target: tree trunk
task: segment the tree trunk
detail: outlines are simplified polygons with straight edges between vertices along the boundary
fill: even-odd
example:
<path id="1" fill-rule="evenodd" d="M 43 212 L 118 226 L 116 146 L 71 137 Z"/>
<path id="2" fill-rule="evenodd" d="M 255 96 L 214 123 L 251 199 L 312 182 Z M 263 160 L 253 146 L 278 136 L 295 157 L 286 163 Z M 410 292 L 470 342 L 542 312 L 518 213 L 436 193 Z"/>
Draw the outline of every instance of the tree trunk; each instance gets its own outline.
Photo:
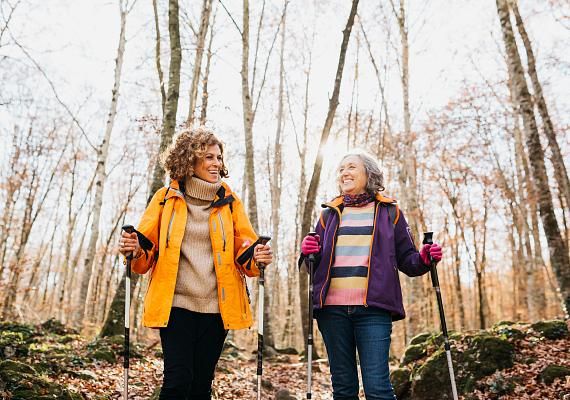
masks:
<path id="1" fill-rule="evenodd" d="M 551 159 L 553 166 L 554 175 L 559 187 L 559 190 L 564 201 L 561 206 L 568 211 L 570 210 L 570 182 L 562 153 L 556 137 L 556 133 L 550 116 L 536 68 L 536 62 L 530 39 L 526 31 L 523 20 L 518 10 L 517 0 L 510 0 L 510 5 L 513 12 L 518 30 L 524 46 L 527 58 L 528 72 L 532 83 L 534 94 L 534 99 L 543 123 L 544 132 L 547 138 L 552 154 Z"/>
<path id="2" fill-rule="evenodd" d="M 181 51 L 179 25 L 179 15 L 178 0 L 169 0 L 169 29 L 171 56 L 170 63 L 168 89 L 166 105 L 166 112 L 163 118 L 159 153 L 163 153 L 170 144 L 174 134 L 178 104 L 180 79 Z M 100 337 L 111 336 L 115 334 L 119 334 L 123 332 L 125 295 L 125 286 L 126 274 L 124 271 L 112 301 L 103 326 L 99 334 Z M 157 158 L 154 168 L 153 177 L 149 195 L 146 200 L 148 205 L 155 192 L 161 188 L 164 184 L 165 172 Z M 131 294 L 139 278 L 139 274 L 133 274 L 131 280 Z"/>
<path id="3" fill-rule="evenodd" d="M 570 261 L 567 245 L 562 237 L 556 218 L 544 160 L 544 152 L 542 148 L 534 114 L 531 96 L 528 90 L 520 57 L 512 28 L 507 0 L 496 0 L 497 9 L 503 35 L 508 61 L 508 66 L 514 82 L 515 98 L 522 114 L 527 146 L 529 153 L 530 164 L 535 185 L 537 189 L 539 211 L 542 221 L 550 253 L 550 261 L 558 281 L 562 299 L 562 306 L 567 317 L 570 310 Z"/>
<path id="4" fill-rule="evenodd" d="M 404 129 L 402 141 L 403 147 L 400 151 L 407 156 L 401 158 L 401 164 L 399 176 L 401 199 L 415 240 L 417 244 L 422 230 L 421 222 L 422 216 L 418 202 L 417 171 L 416 173 L 414 139 L 411 129 L 410 95 L 409 72 L 409 46 L 406 10 L 404 6 L 404 1 L 400 0 L 398 10 L 391 0 L 392 11 L 397 19 L 400 36 L 401 52 L 401 78 L 403 102 L 403 109 Z M 423 278 L 405 278 L 408 284 L 407 297 L 408 320 L 406 325 L 408 338 L 415 336 L 421 330 L 422 315 L 421 311 L 425 303 L 425 296 L 423 296 Z"/>
<path id="5" fill-rule="evenodd" d="M 255 155 L 253 141 L 253 125 L 254 119 L 253 104 L 249 82 L 249 4 L 249 0 L 243 0 L 242 47 L 242 60 L 241 71 L 242 93 L 243 118 L 245 141 L 245 170 L 247 193 L 247 204 L 250 220 L 254 230 L 258 232 L 258 219 L 255 178 L 255 170 L 254 159 Z"/>
<path id="6" fill-rule="evenodd" d="M 170 144 L 174 135 L 176 124 L 176 118 L 178 106 L 180 81 L 180 71 L 182 58 L 181 49 L 179 25 L 179 11 L 178 0 L 169 0 L 169 24 L 170 54 L 169 77 L 165 111 L 163 118 L 160 143 L 158 155 L 162 154 Z M 165 172 L 157 158 L 153 173 L 152 181 L 147 202 L 148 205 L 155 192 L 159 190 L 164 184 Z"/>
<path id="7" fill-rule="evenodd" d="M 125 29 L 128 10 L 126 5 L 121 4 L 120 19 L 120 28 L 119 43 L 117 53 L 111 103 L 103 139 L 97 150 L 97 160 L 94 201 L 93 204 L 93 218 L 91 227 L 90 238 L 84 263 L 78 302 L 77 307 L 77 312 L 75 320 L 77 324 L 82 324 L 85 313 L 85 305 L 87 297 L 89 284 L 94 270 L 96 253 L 97 242 L 99 237 L 100 219 L 106 176 L 106 165 L 111 135 L 113 129 L 117 111 L 121 78 L 126 41 Z"/>
<path id="8" fill-rule="evenodd" d="M 155 29 L 155 62 L 159 80 L 159 85 L 161 96 L 161 108 L 163 117 L 165 113 L 166 101 L 166 94 L 164 84 L 164 76 L 161 63 L 161 40 L 159 19 L 157 5 L 157 0 L 153 0 L 153 9 Z"/>
<path id="9" fill-rule="evenodd" d="M 200 25 L 197 38 L 195 58 L 190 91 L 189 108 L 187 120 L 188 126 L 190 126 L 194 123 L 195 117 L 195 110 L 197 105 L 198 89 L 200 75 L 201 73 L 202 61 L 206 40 L 209 25 L 209 21 L 212 7 L 212 0 L 203 0 Z"/>
<path id="10" fill-rule="evenodd" d="M 205 70 L 202 83 L 202 98 L 200 118 L 200 125 L 206 125 L 207 121 L 207 112 L 209 95 L 208 90 L 208 81 L 210 73 L 211 62 L 212 56 L 212 47 L 214 36 L 214 29 L 216 18 L 216 13 L 214 13 L 212 21 L 212 25 L 210 31 L 210 36 L 208 46 L 206 63 Z"/>
<path id="11" fill-rule="evenodd" d="M 312 230 L 312 221 L 318 187 L 320 179 L 323 161 L 323 155 L 321 150 L 328 140 L 338 102 L 345 61 L 346 53 L 356 13 L 358 6 L 359 0 L 353 0 L 349 16 L 343 33 L 343 37 L 340 49 L 332 96 L 329 100 L 329 106 L 322 132 L 318 150 L 311 179 L 304 204 L 303 216 L 301 227 L 301 233 L 304 234 Z M 308 287 L 308 281 L 306 273 L 301 273 L 299 280 L 300 301 L 301 315 L 304 316 L 308 315 L 308 301 L 307 297 Z M 308 319 L 303 317 L 303 335 L 305 346 L 307 341 L 308 329 Z"/>

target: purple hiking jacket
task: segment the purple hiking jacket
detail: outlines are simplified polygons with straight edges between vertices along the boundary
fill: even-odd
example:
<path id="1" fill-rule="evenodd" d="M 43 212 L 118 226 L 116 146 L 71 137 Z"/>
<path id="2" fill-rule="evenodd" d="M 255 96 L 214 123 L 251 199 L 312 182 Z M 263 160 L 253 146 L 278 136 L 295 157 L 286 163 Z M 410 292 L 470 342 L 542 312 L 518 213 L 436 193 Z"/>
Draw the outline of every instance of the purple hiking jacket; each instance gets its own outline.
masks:
<path id="1" fill-rule="evenodd" d="M 390 312 L 394 321 L 404 319 L 405 315 L 398 269 L 409 276 L 420 276 L 430 271 L 428 266 L 424 265 L 413 241 L 409 227 L 402 212 L 398 208 L 394 222 L 390 221 L 388 206 L 395 205 L 396 201 L 378 194 L 375 200 L 375 212 L 373 236 L 370 258 L 370 266 L 367 281 L 367 288 L 364 305 L 380 308 Z M 332 209 L 325 218 L 322 214 L 314 231 L 320 236 L 321 252 L 317 255 L 314 267 L 313 294 L 313 309 L 319 309 L 323 307 L 330 283 L 330 270 L 334 261 L 334 252 L 343 204 L 342 197 L 337 197 L 332 201 L 321 206 Z M 306 258 L 301 253 L 300 263 Z"/>

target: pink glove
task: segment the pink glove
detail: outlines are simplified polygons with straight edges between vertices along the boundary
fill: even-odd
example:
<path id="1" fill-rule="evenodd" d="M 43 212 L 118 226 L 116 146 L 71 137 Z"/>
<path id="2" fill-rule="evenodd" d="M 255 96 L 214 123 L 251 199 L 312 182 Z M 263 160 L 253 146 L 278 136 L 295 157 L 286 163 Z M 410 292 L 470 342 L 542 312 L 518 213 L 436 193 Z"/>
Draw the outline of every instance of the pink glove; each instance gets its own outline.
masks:
<path id="1" fill-rule="evenodd" d="M 435 243 L 432 244 L 424 244 L 420 251 L 420 256 L 422 261 L 425 266 L 431 266 L 430 255 L 434 262 L 439 262 L 442 258 L 442 247 Z"/>
<path id="2" fill-rule="evenodd" d="M 310 254 L 314 254 L 319 253 L 320 249 L 320 244 L 319 246 L 320 239 L 319 235 L 311 236 L 312 235 L 307 235 L 303 240 L 301 246 L 301 248 L 302 254 L 306 256 Z"/>

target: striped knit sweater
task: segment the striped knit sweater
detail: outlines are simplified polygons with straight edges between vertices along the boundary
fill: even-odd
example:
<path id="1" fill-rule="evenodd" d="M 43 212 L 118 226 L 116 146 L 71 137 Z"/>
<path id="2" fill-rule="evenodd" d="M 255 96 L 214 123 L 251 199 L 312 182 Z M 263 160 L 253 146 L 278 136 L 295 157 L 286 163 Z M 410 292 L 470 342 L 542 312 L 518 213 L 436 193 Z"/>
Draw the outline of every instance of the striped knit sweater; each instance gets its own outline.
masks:
<path id="1" fill-rule="evenodd" d="M 372 240 L 374 213 L 374 201 L 360 207 L 347 207 L 343 209 L 341 221 L 337 234 L 334 263 L 331 269 L 331 283 L 325 301 L 325 305 L 362 305 L 365 300 L 369 262 L 370 249 Z"/>

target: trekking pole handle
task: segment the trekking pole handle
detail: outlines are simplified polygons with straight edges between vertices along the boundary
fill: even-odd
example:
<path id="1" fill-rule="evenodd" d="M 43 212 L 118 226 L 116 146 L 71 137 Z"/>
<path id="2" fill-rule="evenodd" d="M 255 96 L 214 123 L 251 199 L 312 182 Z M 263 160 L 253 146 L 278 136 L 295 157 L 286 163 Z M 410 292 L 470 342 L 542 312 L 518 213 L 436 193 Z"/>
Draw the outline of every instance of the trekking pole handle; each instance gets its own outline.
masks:
<path id="1" fill-rule="evenodd" d="M 257 244 L 265 245 L 271 240 L 271 236 L 261 235 L 258 240 L 257 242 L 258 242 Z M 258 267 L 261 269 L 263 269 L 267 266 L 263 263 L 258 263 Z"/>
<path id="2" fill-rule="evenodd" d="M 432 281 L 432 284 L 434 288 L 439 287 L 439 280 L 436 268 L 437 263 L 430 254 L 429 256 L 430 262 L 430 273 Z M 424 238 L 422 243 L 425 244 L 433 244 L 433 232 L 424 232 Z"/>
<path id="3" fill-rule="evenodd" d="M 126 233 L 131 234 L 135 232 L 135 230 L 134 226 L 130 225 L 126 224 L 128 225 L 123 225 L 121 229 L 126 232 Z M 127 260 L 131 261 L 133 257 L 133 253 L 132 252 L 127 255 L 126 256 Z"/>
<path id="4" fill-rule="evenodd" d="M 315 262 L 315 255 L 313 254 L 309 254 L 308 257 L 309 262 Z M 311 231 L 307 234 L 310 236 L 315 237 L 317 235 L 316 232 L 312 231 Z"/>

